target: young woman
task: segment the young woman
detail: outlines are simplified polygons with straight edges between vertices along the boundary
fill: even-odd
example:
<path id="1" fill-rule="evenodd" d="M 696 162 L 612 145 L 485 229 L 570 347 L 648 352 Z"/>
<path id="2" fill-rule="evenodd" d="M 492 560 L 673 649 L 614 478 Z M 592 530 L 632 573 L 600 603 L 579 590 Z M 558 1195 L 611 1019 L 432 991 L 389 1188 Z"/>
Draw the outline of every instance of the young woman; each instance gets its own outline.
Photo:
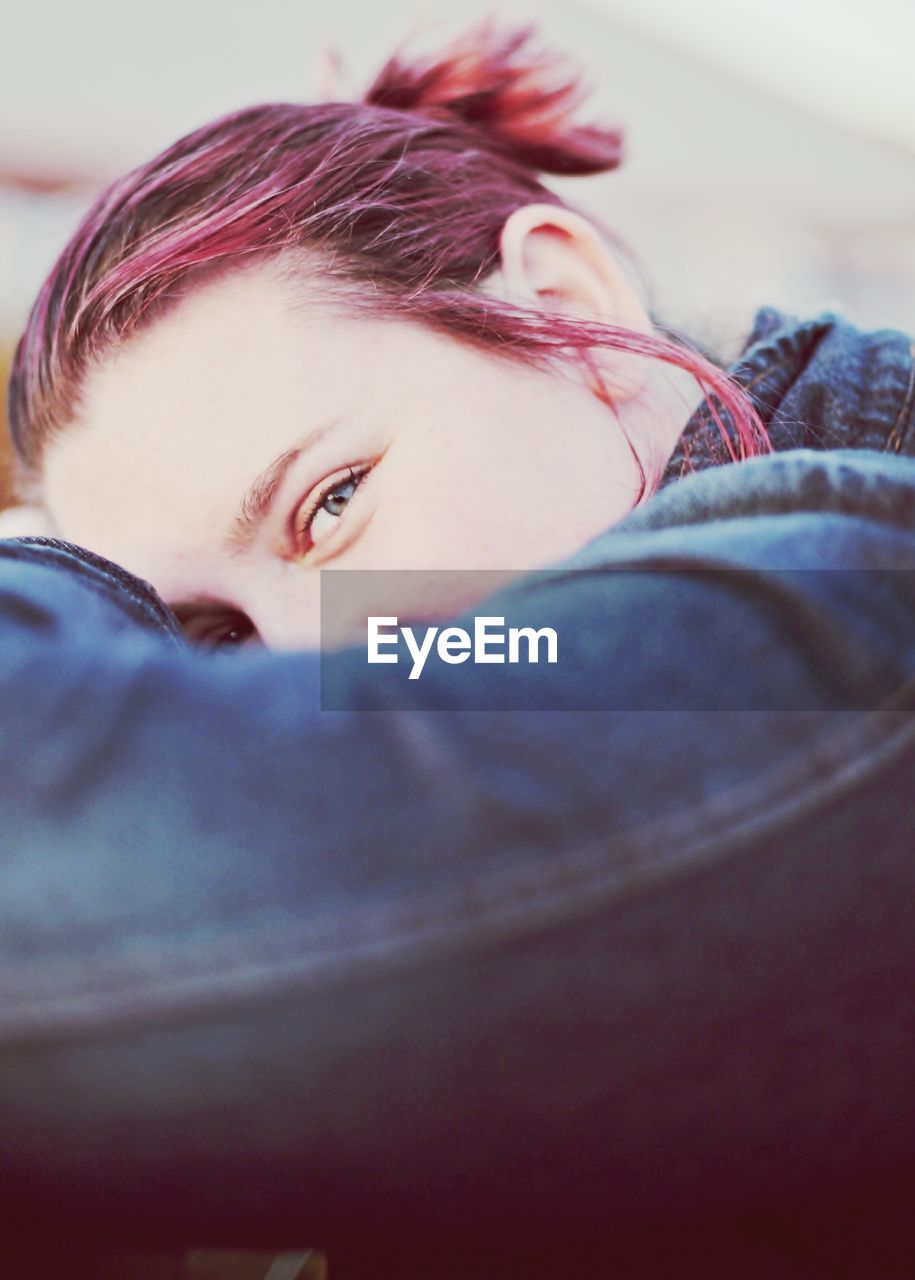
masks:
<path id="1" fill-rule="evenodd" d="M 623 155 L 620 130 L 574 123 L 581 88 L 556 57 L 530 48 L 534 28 L 500 30 L 487 21 L 429 60 L 390 59 L 360 102 L 265 105 L 244 110 L 199 129 L 108 188 L 89 211 L 41 290 L 16 354 L 9 397 L 13 437 L 31 493 L 61 536 L 102 554 L 153 583 L 195 641 L 227 645 L 258 637 L 271 648 L 316 644 L 320 568 L 525 569 L 567 556 L 694 466 L 746 459 L 774 448 L 852 444 L 899 448 L 911 354 L 902 334 L 863 335 L 830 317 L 800 328 L 774 313 L 762 313 L 734 380 L 652 320 L 609 240 L 594 223 L 546 189 L 537 173 L 584 175 L 614 168 Z M 829 388 L 777 413 L 789 388 L 826 337 L 827 366 L 814 375 Z M 881 421 L 871 430 L 859 400 L 876 373 Z M 400 599 L 401 612 L 421 613 L 424 597 Z M 856 345 L 856 382 L 849 377 L 849 345 Z"/>
<path id="2" fill-rule="evenodd" d="M 64 540 L 0 541 L 0 811 L 4 815 L 0 939 L 0 1163 L 8 1221 L 53 1238 L 161 1250 L 199 1244 L 326 1247 L 334 1277 L 404 1277 L 688 1276 L 911 1275 L 912 1105 L 913 602 L 915 459 L 911 342 L 899 333 L 862 334 L 831 316 L 800 324 L 765 310 L 730 377 L 652 322 L 600 230 L 541 186 L 537 172 L 591 173 L 618 163 L 619 135 L 571 123 L 576 86 L 524 51 L 525 39 L 482 28 L 429 64 L 388 63 L 362 104 L 257 107 L 198 131 L 103 194 L 37 299 L 12 372 L 12 426 L 25 473 Z M 512 682 L 508 714 L 451 715 L 452 708 L 502 706 L 503 668 L 475 666 L 460 689 L 438 667 L 421 687 L 377 688 L 371 714 L 324 715 L 316 695 L 329 665 L 357 695 L 366 683 L 361 653 L 312 653 L 322 566 L 523 569 L 573 552 L 576 569 L 511 589 L 566 622 L 557 680 Z M 156 585 L 195 640 L 307 649 L 218 660 L 180 642 L 172 615 L 131 569 Z M 590 714 L 554 715 L 546 695 L 558 686 Z M 634 564 L 668 567 L 660 576 L 610 572 Z"/>
<path id="3" fill-rule="evenodd" d="M 155 586 L 195 640 L 228 644 L 256 635 L 272 648 L 314 643 L 319 568 L 527 569 L 570 553 L 652 495 L 702 393 L 716 396 L 706 430 L 721 433 L 734 460 L 770 447 L 753 405 L 713 364 L 654 325 L 607 237 L 540 183 L 537 173 L 590 174 L 616 167 L 623 151 L 619 130 L 574 123 L 581 89 L 553 55 L 530 51 L 531 28 L 501 31 L 486 22 L 428 61 L 389 60 L 361 102 L 255 106 L 201 128 L 109 187 L 87 214 L 43 286 L 16 354 L 9 395 L 13 437 L 31 489 L 58 533 L 133 570 Z"/>

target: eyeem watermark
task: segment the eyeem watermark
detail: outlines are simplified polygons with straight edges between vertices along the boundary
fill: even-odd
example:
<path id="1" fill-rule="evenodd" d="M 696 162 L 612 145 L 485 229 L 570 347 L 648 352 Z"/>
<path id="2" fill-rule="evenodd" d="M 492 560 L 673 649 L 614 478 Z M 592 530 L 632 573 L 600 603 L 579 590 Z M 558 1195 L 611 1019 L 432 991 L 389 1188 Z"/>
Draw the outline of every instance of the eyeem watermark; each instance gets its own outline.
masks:
<path id="1" fill-rule="evenodd" d="M 541 641 L 545 647 L 545 662 L 556 663 L 558 659 L 558 636 L 554 628 L 510 627 L 506 630 L 504 616 L 475 616 L 472 634 L 462 627 L 451 625 L 443 627 L 427 626 L 421 640 L 411 626 L 400 627 L 398 616 L 370 616 L 367 620 L 367 644 L 368 662 L 372 664 L 395 664 L 400 661 L 402 640 L 412 663 L 409 680 L 419 679 L 428 658 L 434 647 L 437 657 L 443 662 L 454 665 L 470 661 L 476 664 L 535 663 L 541 661 Z"/>
<path id="2" fill-rule="evenodd" d="M 915 647 L 906 603 L 913 599 L 913 569 L 751 569 L 699 558 L 682 569 L 671 563 L 642 567 L 637 561 L 568 570 L 561 567 L 511 575 L 509 571 L 321 570 L 320 700 L 323 711 L 389 711 L 396 710 L 681 712 L 915 709 Z M 870 601 L 881 626 L 875 631 L 861 611 Z M 725 659 L 739 651 L 737 666 Z"/>

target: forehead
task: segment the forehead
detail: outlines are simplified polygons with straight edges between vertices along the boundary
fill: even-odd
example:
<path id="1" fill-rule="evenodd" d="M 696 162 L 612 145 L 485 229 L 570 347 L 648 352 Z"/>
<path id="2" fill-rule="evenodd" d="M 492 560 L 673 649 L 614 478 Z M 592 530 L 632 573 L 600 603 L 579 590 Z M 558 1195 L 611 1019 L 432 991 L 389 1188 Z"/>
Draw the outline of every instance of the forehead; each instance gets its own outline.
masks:
<path id="1" fill-rule="evenodd" d="M 231 275 L 200 288 L 106 359 L 86 379 L 77 422 L 48 446 L 44 471 L 46 501 L 63 534 L 151 578 L 164 556 L 197 557 L 209 555 L 230 527 L 240 498 L 255 475 L 310 430 L 363 398 L 377 399 L 398 359 L 393 348 L 411 340 L 402 326 L 348 316 L 336 309 L 308 305 L 279 274 L 262 267 Z"/>
<path id="2" fill-rule="evenodd" d="M 89 507 L 104 496 L 104 525 L 134 513 L 148 489 L 170 494 L 173 507 L 189 489 L 204 503 L 212 499 L 200 466 L 219 453 L 218 475 L 228 482 L 270 420 L 286 418 L 292 408 L 321 393 L 309 376 L 307 316 L 290 310 L 282 284 L 266 272 L 227 277 L 194 293 L 110 355 L 85 379 L 77 423 L 48 448 L 44 480 L 48 504 L 61 523 L 95 532 Z"/>

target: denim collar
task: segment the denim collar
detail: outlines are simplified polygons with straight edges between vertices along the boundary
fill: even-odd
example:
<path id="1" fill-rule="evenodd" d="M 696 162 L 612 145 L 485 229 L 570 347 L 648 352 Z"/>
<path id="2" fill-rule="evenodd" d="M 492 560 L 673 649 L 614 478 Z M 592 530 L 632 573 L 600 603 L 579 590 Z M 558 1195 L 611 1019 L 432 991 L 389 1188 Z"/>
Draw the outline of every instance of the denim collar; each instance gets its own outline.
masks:
<path id="1" fill-rule="evenodd" d="M 750 393 L 776 452 L 799 448 L 867 448 L 907 453 L 915 452 L 915 349 L 909 336 L 890 328 L 866 333 L 831 311 L 804 322 L 771 306 L 757 311 L 751 332 L 739 358 L 727 373 Z M 730 463 L 731 458 L 707 406 L 702 406 L 689 420 L 664 471 L 659 489 L 695 471 Z M 733 440 L 732 425 L 725 414 L 721 415 Z"/>

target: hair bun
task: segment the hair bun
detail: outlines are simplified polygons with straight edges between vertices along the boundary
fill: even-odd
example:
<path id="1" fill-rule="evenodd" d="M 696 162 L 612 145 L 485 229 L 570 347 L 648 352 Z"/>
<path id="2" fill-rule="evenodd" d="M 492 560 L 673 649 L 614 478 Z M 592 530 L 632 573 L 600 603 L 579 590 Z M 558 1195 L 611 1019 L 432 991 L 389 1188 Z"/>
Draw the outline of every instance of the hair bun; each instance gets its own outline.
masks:
<path id="1" fill-rule="evenodd" d="M 573 124 L 572 115 L 591 91 L 582 84 L 581 73 L 569 66 L 566 57 L 551 50 L 533 51 L 527 46 L 538 31 L 536 24 L 500 27 L 489 17 L 434 55 L 406 60 L 397 52 L 388 60 L 362 98 L 365 103 L 400 110 L 445 110 L 489 137 L 535 171 L 563 175 L 587 175 L 617 168 L 622 159 L 623 135 L 620 128 Z"/>

